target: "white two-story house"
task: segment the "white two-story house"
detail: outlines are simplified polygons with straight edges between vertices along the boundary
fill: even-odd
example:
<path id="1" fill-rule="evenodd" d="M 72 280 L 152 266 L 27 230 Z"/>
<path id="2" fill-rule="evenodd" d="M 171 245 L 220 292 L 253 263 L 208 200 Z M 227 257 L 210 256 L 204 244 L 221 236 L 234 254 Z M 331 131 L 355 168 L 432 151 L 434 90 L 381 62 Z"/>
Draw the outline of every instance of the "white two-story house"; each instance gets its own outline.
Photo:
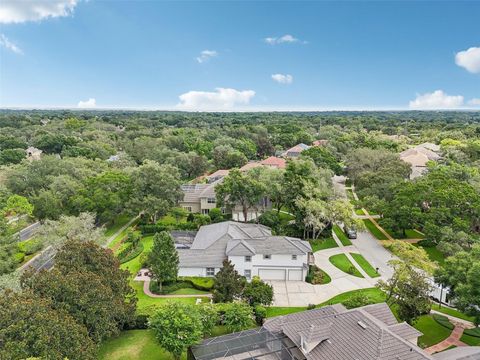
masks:
<path id="1" fill-rule="evenodd" d="M 220 223 L 202 226 L 196 235 L 190 249 L 178 249 L 179 259 L 179 276 L 213 276 L 220 270 L 225 259 L 230 260 L 239 274 L 245 276 L 248 280 L 257 275 L 264 280 L 304 281 L 308 271 L 308 265 L 313 263 L 312 249 L 309 243 L 300 239 L 283 236 L 273 236 L 270 229 L 262 225 L 229 221 Z"/>

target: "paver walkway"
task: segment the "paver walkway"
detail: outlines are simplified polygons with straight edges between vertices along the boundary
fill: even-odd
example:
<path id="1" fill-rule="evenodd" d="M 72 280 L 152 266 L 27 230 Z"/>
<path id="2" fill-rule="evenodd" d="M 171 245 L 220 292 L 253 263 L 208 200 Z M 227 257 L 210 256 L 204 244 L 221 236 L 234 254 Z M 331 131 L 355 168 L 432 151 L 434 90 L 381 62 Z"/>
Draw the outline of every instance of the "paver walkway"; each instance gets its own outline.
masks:
<path id="1" fill-rule="evenodd" d="M 445 350 L 452 346 L 460 347 L 458 346 L 469 346 L 461 341 L 460 342 L 460 338 L 463 334 L 464 328 L 461 324 L 455 324 L 455 327 L 449 337 L 441 342 L 423 350 L 429 354 L 431 354 Z"/>

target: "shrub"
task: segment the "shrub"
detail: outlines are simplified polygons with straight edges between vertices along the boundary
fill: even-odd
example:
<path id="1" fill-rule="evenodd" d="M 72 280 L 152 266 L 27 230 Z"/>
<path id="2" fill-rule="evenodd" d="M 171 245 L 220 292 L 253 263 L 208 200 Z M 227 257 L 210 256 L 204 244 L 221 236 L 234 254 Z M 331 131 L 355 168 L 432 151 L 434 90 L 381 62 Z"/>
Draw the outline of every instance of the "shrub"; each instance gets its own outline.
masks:
<path id="1" fill-rule="evenodd" d="M 149 328 L 148 327 L 148 323 L 149 317 L 147 314 L 136 314 L 136 315 L 133 320 L 125 325 L 124 330 L 145 329 Z"/>
<path id="2" fill-rule="evenodd" d="M 475 327 L 477 328 L 466 329 L 464 330 L 464 334 L 467 335 L 480 338 L 480 327 Z"/>
<path id="3" fill-rule="evenodd" d="M 213 223 L 220 222 L 223 220 L 223 217 L 221 209 L 217 208 L 212 208 L 211 210 L 210 208 L 209 214 L 208 214 L 211 219 L 211 220 Z"/>
<path id="4" fill-rule="evenodd" d="M 256 323 L 260 326 L 262 325 L 264 320 L 267 316 L 267 310 L 264 306 L 260 305 L 256 305 L 254 308 L 254 314 Z"/>
<path id="5" fill-rule="evenodd" d="M 273 300 L 273 287 L 269 284 L 262 281 L 259 277 L 255 276 L 250 283 L 247 283 L 244 288 L 243 292 L 241 296 L 250 306 L 254 306 L 258 304 L 265 305 L 270 305 Z"/>
<path id="6" fill-rule="evenodd" d="M 161 291 L 159 284 L 155 281 L 151 281 L 149 287 L 151 292 L 155 294 L 165 295 L 181 289 L 189 288 L 193 288 L 193 287 L 192 283 L 187 281 L 167 282 L 162 284 L 162 286 Z"/>
<path id="7" fill-rule="evenodd" d="M 371 300 L 368 296 L 363 293 L 356 293 L 341 303 L 347 308 L 350 309 L 359 307 L 371 304 Z"/>
<path id="8" fill-rule="evenodd" d="M 215 283 L 214 278 L 194 277 L 179 277 L 179 280 L 187 282 L 190 282 L 195 289 L 205 291 L 211 291 Z"/>
<path id="9" fill-rule="evenodd" d="M 307 310 L 311 310 L 316 308 L 316 305 L 314 304 L 308 304 L 307 309 Z"/>
<path id="10" fill-rule="evenodd" d="M 223 323 L 230 332 L 237 332 L 248 328 L 253 325 L 253 317 L 252 308 L 247 304 L 239 302 L 228 303 L 224 308 Z"/>
<path id="11" fill-rule="evenodd" d="M 128 262 L 140 255 L 143 252 L 144 246 L 141 242 L 139 243 L 138 243 L 136 247 L 132 249 L 131 250 L 129 253 L 123 254 L 123 251 L 122 254 L 122 258 L 119 253 L 118 257 L 121 264 Z"/>
<path id="12" fill-rule="evenodd" d="M 454 325 L 451 323 L 450 322 L 447 317 L 439 314 L 433 314 L 432 316 L 435 321 L 444 327 L 450 330 L 452 330 L 454 329 Z"/>
<path id="13" fill-rule="evenodd" d="M 219 315 L 215 306 L 211 304 L 208 303 L 204 304 L 200 304 L 198 307 L 199 313 L 201 320 L 203 328 L 203 332 L 204 336 L 210 336 L 213 330 L 214 326 L 218 323 L 219 319 Z"/>
<path id="14" fill-rule="evenodd" d="M 22 263 L 24 261 L 25 257 L 25 253 L 21 252 L 18 252 L 13 255 L 13 256 L 16 262 L 18 263 Z"/>
<path id="15" fill-rule="evenodd" d="M 25 253 L 25 255 L 30 255 L 35 253 L 40 250 L 41 250 L 42 246 L 42 242 L 40 240 L 36 239 L 31 239 L 18 243 L 18 245 L 19 251 Z"/>

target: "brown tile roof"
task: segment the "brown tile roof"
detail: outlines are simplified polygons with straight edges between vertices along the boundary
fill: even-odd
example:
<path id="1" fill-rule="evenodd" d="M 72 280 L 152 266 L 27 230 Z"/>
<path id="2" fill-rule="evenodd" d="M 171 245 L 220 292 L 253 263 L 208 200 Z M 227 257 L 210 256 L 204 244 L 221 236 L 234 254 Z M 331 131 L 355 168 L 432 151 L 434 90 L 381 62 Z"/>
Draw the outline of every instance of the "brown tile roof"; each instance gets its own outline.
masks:
<path id="1" fill-rule="evenodd" d="M 273 156 L 271 156 L 265 159 L 260 162 L 261 164 L 267 166 L 276 167 L 282 169 L 286 168 L 286 160 L 284 159 Z"/>

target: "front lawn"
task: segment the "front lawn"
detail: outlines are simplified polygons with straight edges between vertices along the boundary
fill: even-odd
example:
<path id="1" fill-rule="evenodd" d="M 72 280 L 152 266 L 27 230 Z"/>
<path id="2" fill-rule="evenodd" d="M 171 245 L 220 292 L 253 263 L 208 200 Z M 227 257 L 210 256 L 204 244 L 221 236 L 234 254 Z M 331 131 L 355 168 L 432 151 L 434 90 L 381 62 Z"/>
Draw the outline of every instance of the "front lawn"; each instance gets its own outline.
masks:
<path id="1" fill-rule="evenodd" d="M 380 276 L 373 266 L 360 254 L 356 253 L 350 253 L 350 254 L 358 264 L 370 277 L 374 278 Z"/>
<path id="2" fill-rule="evenodd" d="M 379 240 L 386 240 L 388 239 L 386 235 L 369 219 L 364 219 L 363 221 L 366 227 L 370 232 L 373 236 Z"/>
<path id="3" fill-rule="evenodd" d="M 424 334 L 418 338 L 418 345 L 423 348 L 426 348 L 434 345 L 444 340 L 449 337 L 452 331 L 441 325 L 436 321 L 434 319 L 432 315 L 422 315 L 413 326 L 417 329 Z"/>
<path id="4" fill-rule="evenodd" d="M 343 230 L 338 225 L 334 225 L 333 228 L 333 230 L 335 234 L 339 239 L 342 244 L 342 245 L 347 246 L 352 245 L 352 243 Z"/>
<path id="5" fill-rule="evenodd" d="M 342 271 L 348 274 L 361 278 L 364 278 L 361 274 L 356 268 L 350 261 L 345 254 L 338 254 L 330 257 L 329 260 L 333 265 Z"/>
<path id="6" fill-rule="evenodd" d="M 105 228 L 104 237 L 107 238 L 113 235 L 128 222 L 131 218 L 131 216 L 127 215 L 119 215 L 114 221 L 114 222 L 110 224 Z"/>
<path id="7" fill-rule="evenodd" d="M 414 229 L 409 229 L 405 230 L 405 235 L 407 239 L 424 239 L 425 235 L 421 233 Z"/>
<path id="8" fill-rule="evenodd" d="M 136 277 L 135 276 L 142 267 L 141 260 L 142 260 L 142 256 L 140 256 L 144 253 L 149 252 L 153 245 L 153 235 L 149 235 L 142 238 L 141 241 L 143 245 L 143 251 L 140 255 L 129 261 L 122 264 L 121 263 L 121 268 L 124 269 L 129 270 L 129 271 L 132 275 L 132 277 Z"/>
<path id="9" fill-rule="evenodd" d="M 326 238 L 322 239 L 322 238 L 309 241 L 312 248 L 312 251 L 315 252 L 326 249 L 331 248 L 338 247 L 338 245 L 333 238 L 334 237 L 328 237 L 330 238 Z"/>

